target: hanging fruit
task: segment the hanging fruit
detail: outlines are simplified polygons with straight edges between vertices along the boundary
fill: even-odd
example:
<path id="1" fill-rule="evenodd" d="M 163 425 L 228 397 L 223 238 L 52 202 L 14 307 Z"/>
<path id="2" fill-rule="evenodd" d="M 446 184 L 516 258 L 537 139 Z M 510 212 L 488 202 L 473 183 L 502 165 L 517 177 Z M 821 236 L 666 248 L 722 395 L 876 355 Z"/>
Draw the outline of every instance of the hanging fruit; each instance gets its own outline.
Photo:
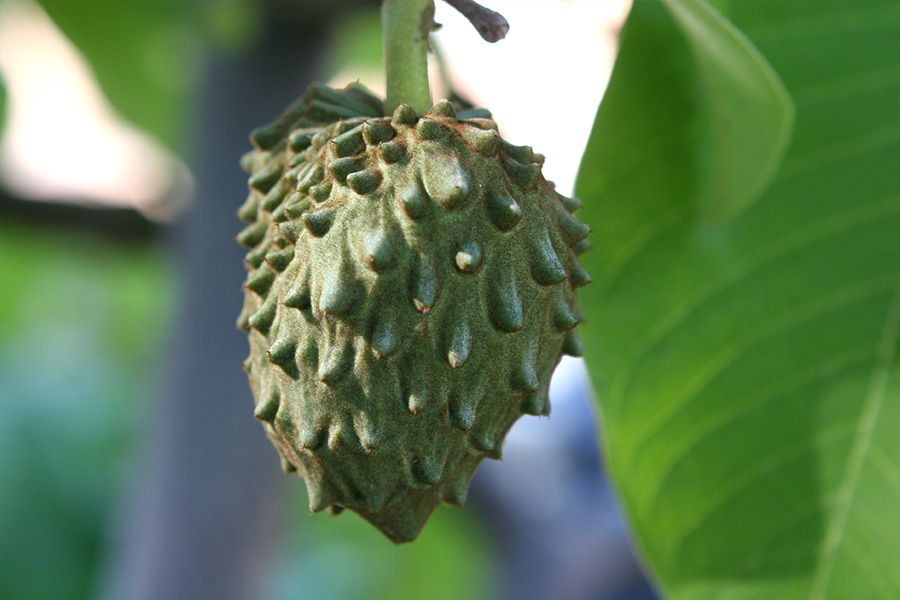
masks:
<path id="1" fill-rule="evenodd" d="M 487 111 L 461 108 L 444 99 L 431 104 L 426 65 L 427 37 L 434 25 L 432 0 L 387 0 L 383 8 L 389 100 L 384 101 L 356 83 L 340 91 L 315 84 L 274 123 L 251 133 L 254 150 L 243 158 L 251 192 L 238 214 L 249 224 L 237 238 L 248 249 L 245 301 L 238 325 L 249 333 L 250 355 L 245 364 L 256 404 L 255 414 L 280 454 L 285 471 L 297 471 L 306 480 L 311 511 L 350 509 L 364 517 L 395 542 L 413 541 L 439 502 L 462 505 L 474 470 L 484 457 L 499 458 L 505 434 L 522 414 L 549 415 L 549 379 L 562 354 L 579 355 L 577 288 L 591 281 L 575 256 L 587 249 L 589 228 L 572 216 L 579 203 L 558 193 L 542 174 L 543 155 L 505 142 Z M 468 1 L 454 0 L 489 39 L 506 32 L 503 18 Z"/>

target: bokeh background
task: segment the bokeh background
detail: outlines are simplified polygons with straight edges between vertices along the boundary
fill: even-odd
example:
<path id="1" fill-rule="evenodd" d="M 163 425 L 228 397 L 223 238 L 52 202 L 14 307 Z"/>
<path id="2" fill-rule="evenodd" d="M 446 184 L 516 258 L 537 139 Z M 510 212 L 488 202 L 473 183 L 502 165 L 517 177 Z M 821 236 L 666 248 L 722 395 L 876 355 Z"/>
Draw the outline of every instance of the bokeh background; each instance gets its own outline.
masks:
<path id="1" fill-rule="evenodd" d="M 378 2 L 344 0 L 215 0 L 184 2 L 153 0 L 0 0 L 0 77 L 3 83 L 0 143 L 0 600 L 105 598 L 428 599 L 482 598 L 639 599 L 655 597 L 634 557 L 599 455 L 593 402 L 582 362 L 568 358 L 559 366 L 551 391 L 553 418 L 520 420 L 506 442 L 503 461 L 480 467 L 465 508 L 439 508 L 417 543 L 396 548 L 356 515 L 309 515 L 302 480 L 282 475 L 277 458 L 252 415 L 252 402 L 241 365 L 247 342 L 233 325 L 241 305 L 242 251 L 232 239 L 241 226 L 234 215 L 247 187 L 238 165 L 250 128 L 270 120 L 314 79 L 340 85 L 356 80 L 383 91 Z M 565 193 L 571 193 L 579 160 L 615 57 L 616 37 L 630 6 L 626 0 L 499 0 L 489 3 L 513 24 L 508 39 L 490 47 L 446 4 L 438 1 L 434 95 L 453 90 L 493 111 L 505 137 L 548 155 L 545 173 Z"/>

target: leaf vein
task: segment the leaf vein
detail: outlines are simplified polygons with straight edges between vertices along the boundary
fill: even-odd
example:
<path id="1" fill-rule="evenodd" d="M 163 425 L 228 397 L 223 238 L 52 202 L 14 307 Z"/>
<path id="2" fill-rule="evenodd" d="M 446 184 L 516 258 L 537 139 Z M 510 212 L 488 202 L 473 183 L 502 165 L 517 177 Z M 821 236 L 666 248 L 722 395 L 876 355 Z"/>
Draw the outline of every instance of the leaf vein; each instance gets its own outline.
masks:
<path id="1" fill-rule="evenodd" d="M 877 130 L 864 133 L 849 139 L 844 138 L 828 144 L 817 144 L 814 150 L 805 153 L 796 153 L 787 158 L 780 173 L 780 179 L 784 181 L 836 162 L 843 162 L 855 156 L 889 144 L 900 142 L 900 122 L 880 125 Z"/>
<path id="2" fill-rule="evenodd" d="M 788 529 L 793 527 L 807 519 L 829 510 L 835 499 L 831 498 L 813 504 L 800 511 L 790 515 L 789 518 L 783 519 L 773 527 L 768 523 L 774 531 L 774 535 L 766 536 L 759 545 L 759 550 L 741 560 L 733 561 L 725 571 L 730 572 L 751 569 L 761 563 L 763 559 L 770 554 L 772 546 L 786 534 Z M 784 563 L 796 562 L 800 558 L 804 558 L 816 553 L 816 548 L 807 545 L 804 552 L 794 554 L 786 561 L 768 561 L 764 563 L 767 567 L 780 566 Z"/>
<path id="3" fill-rule="evenodd" d="M 893 64 L 889 67 L 854 73 L 850 76 L 838 77 L 794 90 L 793 97 L 798 106 L 808 106 L 833 100 L 848 98 L 861 92 L 871 93 L 880 91 L 886 88 L 895 87 L 900 79 L 900 64 Z"/>
<path id="4" fill-rule="evenodd" d="M 877 446 L 873 444 L 870 449 L 870 456 L 873 466 L 880 472 L 883 477 L 894 490 L 898 497 L 900 497 L 900 470 L 896 465 L 891 462 L 889 457 Z"/>
<path id="5" fill-rule="evenodd" d="M 891 593 L 890 586 L 883 573 L 878 569 L 873 566 L 874 561 L 869 558 L 863 548 L 852 539 L 847 539 L 845 548 L 850 558 L 866 576 L 864 580 L 874 584 L 879 590 L 878 598 L 892 598 L 896 597 L 896 593 Z"/>
<path id="6" fill-rule="evenodd" d="M 866 347 L 845 353 L 838 357 L 788 378 L 779 379 L 767 389 L 757 390 L 757 394 L 750 394 L 743 400 L 738 400 L 726 410 L 711 414 L 695 423 L 678 441 L 677 445 L 669 449 L 665 461 L 658 470 L 659 475 L 650 486 L 647 496 L 651 503 L 643 512 L 647 515 L 652 514 L 662 498 L 662 492 L 675 467 L 692 449 L 696 447 L 712 433 L 724 425 L 738 420 L 782 394 L 796 390 L 825 378 L 834 376 L 868 358 L 872 355 L 872 348 Z M 640 454 L 641 448 L 636 452 Z"/>
<path id="7" fill-rule="evenodd" d="M 810 597 L 814 599 L 824 599 L 830 586 L 837 553 L 843 542 L 861 471 L 870 449 L 874 430 L 886 393 L 890 366 L 895 356 L 897 343 L 900 338 L 900 282 L 898 282 L 897 291 L 886 316 L 883 334 L 879 344 L 878 361 L 873 371 L 870 384 L 856 428 L 854 443 L 848 455 L 838 494 L 838 504 L 823 541 L 822 550 L 822 559 L 814 577 Z"/>
<path id="8" fill-rule="evenodd" d="M 787 37 L 795 41 L 809 35 L 820 36 L 824 34 L 835 35 L 857 31 L 868 31 L 893 27 L 900 23 L 900 15 L 895 7 L 888 7 L 888 10 L 876 9 L 863 9 L 856 7 L 850 10 L 817 13 L 813 18 L 803 17 L 789 20 L 785 19 L 779 22 L 746 27 L 749 37 L 758 44 L 764 42 L 770 43 Z"/>
<path id="9" fill-rule="evenodd" d="M 704 389 L 729 366 L 737 362 L 748 350 L 764 340 L 773 338 L 785 332 L 795 325 L 822 316 L 864 300 L 894 288 L 893 282 L 880 278 L 830 295 L 817 298 L 816 302 L 804 305 L 793 311 L 789 311 L 778 319 L 770 319 L 767 327 L 756 328 L 753 333 L 722 351 L 706 364 L 705 369 L 699 369 L 697 375 L 680 394 L 674 395 L 668 410 L 655 412 L 654 419 L 646 419 L 647 426 L 636 434 L 633 443 L 634 450 L 628 463 L 629 467 L 633 466 L 637 450 L 666 427 L 669 420 L 697 398 Z"/>
<path id="10" fill-rule="evenodd" d="M 693 313 L 732 285 L 740 282 L 742 278 L 765 265 L 805 246 L 894 213 L 900 214 L 900 195 L 895 195 L 861 209 L 835 215 L 821 220 L 803 229 L 796 230 L 792 237 L 781 237 L 773 243 L 748 256 L 748 260 L 723 273 L 704 288 L 700 286 L 696 295 L 684 303 L 674 305 L 670 311 L 656 326 L 649 329 L 648 335 L 638 343 L 638 348 L 633 354 L 632 364 L 636 364 L 640 356 L 649 354 L 652 349 L 662 341 Z M 611 391 L 611 396 L 624 397 L 636 372 L 634 368 L 626 371 Z"/>
<path id="11" fill-rule="evenodd" d="M 719 494 L 709 496 L 710 500 L 700 506 L 693 516 L 686 520 L 686 525 L 670 537 L 673 541 L 671 548 L 673 557 L 682 549 L 688 537 L 697 530 L 717 511 L 735 499 L 745 490 L 761 479 L 787 466 L 794 460 L 811 453 L 817 453 L 828 445 L 837 442 L 853 433 L 854 428 L 840 427 L 820 434 L 811 445 L 807 439 L 788 447 L 782 447 L 780 452 L 760 463 L 753 469 L 748 470 L 746 476 L 739 478 L 727 487 L 721 488 Z"/>

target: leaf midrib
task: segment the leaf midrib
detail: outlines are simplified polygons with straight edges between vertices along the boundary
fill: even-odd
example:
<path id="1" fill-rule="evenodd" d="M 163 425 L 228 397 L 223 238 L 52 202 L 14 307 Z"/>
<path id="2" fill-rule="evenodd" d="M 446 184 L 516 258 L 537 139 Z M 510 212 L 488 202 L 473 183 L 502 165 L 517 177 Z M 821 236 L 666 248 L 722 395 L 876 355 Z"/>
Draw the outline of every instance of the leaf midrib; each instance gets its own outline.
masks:
<path id="1" fill-rule="evenodd" d="M 878 347 L 878 359 L 872 374 L 871 381 L 859 418 L 853 442 L 838 489 L 836 509 L 828 525 L 823 543 L 822 556 L 814 576 L 809 598 L 817 600 L 825 598 L 829 588 L 838 550 L 842 544 L 861 471 L 869 451 L 878 415 L 884 402 L 891 364 L 896 354 L 897 343 L 900 338 L 900 281 L 898 281 L 897 292 L 886 315 L 884 329 Z"/>

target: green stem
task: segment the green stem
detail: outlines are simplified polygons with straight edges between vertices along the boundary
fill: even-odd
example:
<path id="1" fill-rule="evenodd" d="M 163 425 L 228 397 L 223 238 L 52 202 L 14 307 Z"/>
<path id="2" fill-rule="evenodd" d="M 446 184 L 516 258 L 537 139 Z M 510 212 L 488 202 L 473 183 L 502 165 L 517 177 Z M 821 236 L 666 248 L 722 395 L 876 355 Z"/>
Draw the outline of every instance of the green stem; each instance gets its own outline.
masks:
<path id="1" fill-rule="evenodd" d="M 384 0 L 382 8 L 382 17 L 387 93 L 386 109 L 389 115 L 399 104 L 406 104 L 412 107 L 418 114 L 422 114 L 430 108 L 432 103 L 428 77 L 428 63 L 427 59 L 429 35 L 433 28 L 434 0 Z"/>

